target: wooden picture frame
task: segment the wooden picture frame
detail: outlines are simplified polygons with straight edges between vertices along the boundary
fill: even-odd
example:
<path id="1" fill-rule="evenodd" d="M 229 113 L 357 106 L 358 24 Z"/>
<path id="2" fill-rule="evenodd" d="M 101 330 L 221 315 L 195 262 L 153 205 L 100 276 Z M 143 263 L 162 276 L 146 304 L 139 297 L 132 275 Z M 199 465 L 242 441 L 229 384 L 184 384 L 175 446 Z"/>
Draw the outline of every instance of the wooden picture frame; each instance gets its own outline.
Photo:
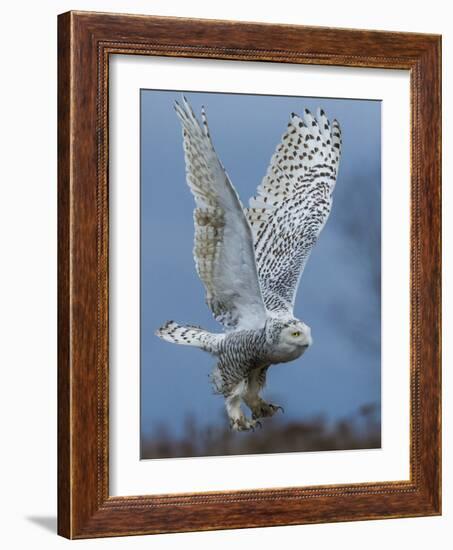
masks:
<path id="1" fill-rule="evenodd" d="M 81 12 L 69 12 L 59 16 L 58 27 L 58 209 L 58 301 L 58 531 L 63 537 L 80 538 L 250 527 L 436 515 L 441 514 L 441 370 L 441 234 L 441 85 L 440 80 L 441 38 L 437 35 L 340 29 Z M 410 287 L 411 320 L 410 349 L 410 480 L 358 484 L 184 494 L 109 496 L 109 337 L 109 297 L 108 114 L 109 58 L 110 54 L 204 58 L 410 70 L 411 120 L 411 264 Z"/>

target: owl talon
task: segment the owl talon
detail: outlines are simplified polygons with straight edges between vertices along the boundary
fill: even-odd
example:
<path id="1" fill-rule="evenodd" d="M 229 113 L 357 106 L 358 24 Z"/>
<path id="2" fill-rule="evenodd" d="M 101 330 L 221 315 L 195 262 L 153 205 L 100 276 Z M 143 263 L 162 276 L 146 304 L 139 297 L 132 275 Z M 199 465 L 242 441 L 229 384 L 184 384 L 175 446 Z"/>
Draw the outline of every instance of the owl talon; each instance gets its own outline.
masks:
<path id="1" fill-rule="evenodd" d="M 230 420 L 230 428 L 234 431 L 255 431 L 255 427 L 258 425 L 262 427 L 260 422 L 253 419 L 247 419 L 245 416 Z"/>
<path id="2" fill-rule="evenodd" d="M 253 408 L 252 417 L 255 420 L 259 418 L 271 417 L 280 410 L 283 414 L 285 412 L 283 406 L 271 404 L 264 401 L 261 401 L 257 406 Z"/>

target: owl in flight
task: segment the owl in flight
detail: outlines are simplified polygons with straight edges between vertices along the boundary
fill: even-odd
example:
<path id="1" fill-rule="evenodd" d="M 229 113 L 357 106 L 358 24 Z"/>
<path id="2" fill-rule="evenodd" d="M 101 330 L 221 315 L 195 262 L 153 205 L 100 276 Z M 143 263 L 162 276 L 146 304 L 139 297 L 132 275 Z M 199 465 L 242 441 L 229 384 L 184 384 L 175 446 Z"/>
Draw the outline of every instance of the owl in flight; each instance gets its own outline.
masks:
<path id="1" fill-rule="evenodd" d="M 207 303 L 215 318 L 224 328 L 224 333 L 212 333 L 195 326 L 182 326 L 170 320 L 155 333 L 168 342 L 198 347 L 218 358 L 210 379 L 216 392 L 223 394 L 231 428 L 240 431 L 254 429 L 260 418 L 272 416 L 283 407 L 263 401 L 260 393 L 265 383 L 267 370 L 271 365 L 292 361 L 301 356 L 312 343 L 310 327 L 294 316 L 293 309 L 298 284 L 306 263 L 330 212 L 340 157 L 341 133 L 339 123 L 335 120 L 330 124 L 323 110 L 318 108 L 316 118 L 306 108 L 302 118 L 293 112 L 289 124 L 272 158 L 266 174 L 248 208 L 244 207 L 214 149 L 203 107 L 200 124 L 185 97 L 180 104 L 175 101 L 175 109 L 182 126 L 187 182 L 195 200 L 193 253 L 197 272 L 205 288 Z M 240 406 L 243 401 L 252 415 L 247 417 Z"/>

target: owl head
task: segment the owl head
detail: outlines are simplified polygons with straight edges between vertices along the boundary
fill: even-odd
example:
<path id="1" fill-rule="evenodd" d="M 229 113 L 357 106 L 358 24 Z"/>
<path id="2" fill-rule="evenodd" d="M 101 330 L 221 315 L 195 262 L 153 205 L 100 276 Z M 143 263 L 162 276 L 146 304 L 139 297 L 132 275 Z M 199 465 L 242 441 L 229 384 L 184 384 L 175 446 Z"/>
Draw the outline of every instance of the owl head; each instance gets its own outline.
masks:
<path id="1" fill-rule="evenodd" d="M 288 319 L 269 319 L 266 324 L 266 340 L 272 345 L 285 348 L 288 350 L 295 349 L 293 350 L 300 349 L 302 352 L 312 344 L 311 330 L 310 327 L 303 322 L 294 318 Z"/>

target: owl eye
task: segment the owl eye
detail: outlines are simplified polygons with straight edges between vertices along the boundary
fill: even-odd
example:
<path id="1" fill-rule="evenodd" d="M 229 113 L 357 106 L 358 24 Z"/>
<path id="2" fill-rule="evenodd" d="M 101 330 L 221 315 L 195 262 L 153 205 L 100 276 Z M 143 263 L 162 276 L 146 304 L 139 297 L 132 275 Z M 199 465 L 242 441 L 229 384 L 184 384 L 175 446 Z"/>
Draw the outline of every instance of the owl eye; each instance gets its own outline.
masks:
<path id="1" fill-rule="evenodd" d="M 302 332 L 296 331 L 291 334 L 294 337 L 298 337 L 302 334 L 300 333 Z"/>

